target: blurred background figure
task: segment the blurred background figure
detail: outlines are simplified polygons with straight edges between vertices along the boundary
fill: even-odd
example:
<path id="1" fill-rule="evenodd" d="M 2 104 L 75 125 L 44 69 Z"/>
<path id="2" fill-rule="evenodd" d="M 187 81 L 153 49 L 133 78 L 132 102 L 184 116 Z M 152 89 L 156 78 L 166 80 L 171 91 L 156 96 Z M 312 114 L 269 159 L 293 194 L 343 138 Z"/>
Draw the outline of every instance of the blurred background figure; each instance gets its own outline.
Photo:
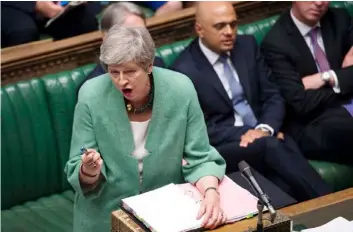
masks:
<path id="1" fill-rule="evenodd" d="M 135 3 L 145 7 L 147 7 L 154 11 L 156 16 L 164 15 L 169 13 L 178 11 L 184 8 L 183 2 L 181 1 L 138 1 L 140 2 L 135 2 Z"/>
<path id="2" fill-rule="evenodd" d="M 61 17 L 55 20 L 49 27 L 45 28 L 47 21 L 61 13 L 65 9 L 60 2 L 48 1 L 29 1 L 27 2 L 1 1 L 1 46 L 2 48 L 26 43 L 39 40 L 43 33 L 48 34 L 55 40 L 58 40 L 94 31 L 98 29 L 98 24 L 95 15 L 101 11 L 101 6 L 99 2 L 87 2 L 66 13 Z"/>

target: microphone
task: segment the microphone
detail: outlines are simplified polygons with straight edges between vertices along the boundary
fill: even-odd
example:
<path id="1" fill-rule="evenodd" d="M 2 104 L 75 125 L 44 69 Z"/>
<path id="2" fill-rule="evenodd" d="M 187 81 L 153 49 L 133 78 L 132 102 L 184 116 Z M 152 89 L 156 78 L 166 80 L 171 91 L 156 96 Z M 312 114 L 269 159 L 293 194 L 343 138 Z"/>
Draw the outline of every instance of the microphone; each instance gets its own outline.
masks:
<path id="1" fill-rule="evenodd" d="M 261 203 L 267 207 L 270 213 L 271 217 L 271 222 L 273 222 L 276 216 L 276 212 L 272 205 L 271 205 L 269 197 L 265 194 L 254 177 L 251 172 L 250 167 L 245 161 L 241 161 L 240 163 L 239 161 L 238 167 L 241 172 L 242 175 L 250 184 L 251 185 L 258 196 Z M 258 212 L 261 213 L 263 212 Z"/>

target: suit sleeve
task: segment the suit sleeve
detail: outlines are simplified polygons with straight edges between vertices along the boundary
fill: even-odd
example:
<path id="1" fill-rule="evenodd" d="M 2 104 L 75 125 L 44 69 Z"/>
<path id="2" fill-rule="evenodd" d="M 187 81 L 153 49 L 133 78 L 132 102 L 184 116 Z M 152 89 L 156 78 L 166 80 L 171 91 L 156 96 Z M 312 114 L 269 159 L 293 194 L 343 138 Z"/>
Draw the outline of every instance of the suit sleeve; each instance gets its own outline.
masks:
<path id="1" fill-rule="evenodd" d="M 225 161 L 215 148 L 210 145 L 208 137 L 205 123 L 203 119 L 203 115 L 198 100 L 196 92 L 190 80 L 190 88 L 187 88 L 190 93 L 190 100 L 187 115 L 187 126 L 185 138 L 184 153 L 184 158 L 187 162 L 187 164 L 183 166 L 183 171 L 184 177 L 186 181 L 191 183 L 195 183 L 201 178 L 205 176 L 214 176 L 221 180 L 225 174 L 225 170 L 226 166 Z"/>
<path id="2" fill-rule="evenodd" d="M 353 93 L 353 66 L 350 66 L 345 68 L 334 70 L 336 74 L 340 88 L 341 91 L 340 94 L 349 94 Z M 353 21 L 352 17 L 348 14 L 347 10 L 343 9 L 342 8 L 341 15 L 344 20 L 343 20 L 347 26 L 347 31 L 344 32 L 345 36 L 344 46 L 344 50 L 349 51 L 349 50 L 353 45 Z"/>
<path id="3" fill-rule="evenodd" d="M 340 94 L 344 95 L 353 93 L 353 66 L 350 66 L 348 67 L 336 70 L 334 70 L 335 73 L 337 77 L 340 88 Z"/>
<path id="4" fill-rule="evenodd" d="M 328 87 L 315 90 L 305 90 L 299 74 L 296 70 L 295 64 L 288 58 L 281 48 L 277 47 L 274 40 L 268 38 L 262 43 L 262 48 L 266 58 L 267 63 L 272 70 L 272 75 L 279 85 L 282 96 L 284 97 L 287 103 L 298 116 L 307 116 L 317 111 L 327 108 L 336 101 L 336 96 L 332 88 Z"/>
<path id="5" fill-rule="evenodd" d="M 255 49 L 256 68 L 260 84 L 260 90 L 261 92 L 260 99 L 262 107 L 261 117 L 258 120 L 258 124 L 265 124 L 271 126 L 275 133 L 277 133 L 282 125 L 285 113 L 285 104 L 283 99 L 281 96 L 278 88 L 271 80 L 272 73 L 268 67 L 264 59 L 263 55 L 262 55 L 254 37 L 252 37 L 253 41 L 253 46 Z"/>
<path id="6" fill-rule="evenodd" d="M 1 1 L 1 6 L 10 7 L 14 8 L 23 12 L 30 13 L 35 13 L 35 11 L 36 1 L 17 1 L 19 2 L 13 1 Z"/>
<path id="7" fill-rule="evenodd" d="M 101 179 L 96 188 L 87 190 L 81 184 L 79 179 L 79 175 L 81 164 L 81 156 L 80 149 L 83 145 L 96 150 L 99 152 L 97 143 L 95 138 L 90 111 L 88 107 L 85 103 L 79 101 L 76 106 L 74 114 L 73 128 L 72 135 L 70 153 L 69 159 L 65 167 L 65 172 L 67 175 L 68 182 L 69 182 L 75 191 L 77 193 L 89 199 L 93 199 L 99 196 L 106 184 L 106 168 L 104 162 L 102 166 L 101 173 L 104 178 Z"/>

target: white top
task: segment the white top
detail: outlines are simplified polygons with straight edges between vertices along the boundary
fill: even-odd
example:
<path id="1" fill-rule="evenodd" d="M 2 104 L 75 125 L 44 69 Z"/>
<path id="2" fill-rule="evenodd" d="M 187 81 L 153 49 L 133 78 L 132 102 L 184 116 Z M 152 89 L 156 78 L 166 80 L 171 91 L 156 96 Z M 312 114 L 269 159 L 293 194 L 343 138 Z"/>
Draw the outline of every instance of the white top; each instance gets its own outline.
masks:
<path id="1" fill-rule="evenodd" d="M 208 48 L 202 43 L 201 39 L 199 39 L 199 45 L 201 49 L 201 50 L 206 57 L 209 62 L 213 67 L 223 86 L 229 98 L 232 99 L 232 94 L 227 77 L 225 76 L 224 71 L 223 65 L 219 60 L 220 55 L 214 52 Z M 235 118 L 234 126 L 239 127 L 244 125 L 244 123 L 240 115 L 234 110 L 234 120 Z M 227 58 L 227 61 L 236 80 L 239 84 L 239 78 L 238 74 L 231 61 L 230 58 Z M 266 124 L 260 124 L 256 126 L 256 129 L 261 128 L 265 128 L 269 130 L 272 136 L 274 132 L 274 131 L 272 127 Z"/>
<path id="2" fill-rule="evenodd" d="M 290 14 L 292 19 L 294 23 L 303 37 L 313 56 L 315 58 L 313 45 L 310 36 L 310 32 L 313 28 L 318 27 L 320 28 L 318 31 L 317 37 L 318 43 L 321 49 L 326 53 L 325 49 L 322 35 L 321 30 L 321 26 L 319 21 L 315 26 L 312 27 L 305 24 L 298 20 L 294 15 L 291 9 Z M 340 89 L 337 77 L 334 71 L 332 70 L 331 69 L 330 74 L 334 77 L 335 81 L 335 85 L 333 89 L 335 93 L 340 93 Z M 318 64 L 315 65 L 317 65 L 317 69 L 320 70 Z"/>
<path id="3" fill-rule="evenodd" d="M 138 161 L 138 165 L 140 176 L 140 181 L 142 177 L 143 165 L 143 159 L 148 153 L 145 147 L 147 133 L 150 120 L 146 120 L 148 121 L 140 122 L 130 121 L 134 140 L 135 148 L 135 149 L 132 154 Z"/>

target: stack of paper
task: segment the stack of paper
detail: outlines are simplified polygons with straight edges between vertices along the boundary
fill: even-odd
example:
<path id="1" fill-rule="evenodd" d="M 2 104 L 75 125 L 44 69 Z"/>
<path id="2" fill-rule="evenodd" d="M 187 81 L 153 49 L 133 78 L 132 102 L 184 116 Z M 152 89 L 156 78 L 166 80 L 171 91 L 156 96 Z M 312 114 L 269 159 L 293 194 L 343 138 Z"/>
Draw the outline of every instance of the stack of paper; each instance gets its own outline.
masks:
<path id="1" fill-rule="evenodd" d="M 163 232 L 182 232 L 200 228 L 202 220 L 196 220 L 199 208 L 199 205 L 190 197 L 185 194 L 182 189 L 173 184 L 171 184 L 156 190 L 122 200 L 123 202 L 123 207 L 132 213 L 152 231 Z"/>
<path id="2" fill-rule="evenodd" d="M 238 221 L 243 219 L 247 217 L 251 217 L 258 212 L 257 207 L 258 198 L 254 196 L 247 190 L 243 188 L 231 180 L 229 177 L 225 176 L 221 183 L 219 187 L 219 192 L 221 196 L 221 207 L 227 217 L 227 223 Z M 203 199 L 203 197 L 195 186 L 193 186 L 190 184 L 184 184 L 180 185 L 185 191 L 191 194 L 196 201 L 199 201 Z"/>
<path id="3" fill-rule="evenodd" d="M 181 232 L 193 230 L 200 228 L 202 221 L 196 219 L 203 197 L 195 186 L 188 184 L 177 185 L 170 184 L 152 191 L 128 198 L 122 200 L 123 204 L 122 207 L 132 213 L 152 231 L 161 232 Z M 257 199 L 252 194 L 235 183 L 226 176 L 219 186 L 219 190 L 221 197 L 221 206 L 228 219 L 228 223 L 240 220 L 244 218 L 252 216 L 257 213 Z"/>
<path id="4" fill-rule="evenodd" d="M 351 222 L 342 217 L 338 217 L 321 226 L 314 228 L 313 228 L 302 230 L 302 232 L 353 232 L 353 222 Z"/>

